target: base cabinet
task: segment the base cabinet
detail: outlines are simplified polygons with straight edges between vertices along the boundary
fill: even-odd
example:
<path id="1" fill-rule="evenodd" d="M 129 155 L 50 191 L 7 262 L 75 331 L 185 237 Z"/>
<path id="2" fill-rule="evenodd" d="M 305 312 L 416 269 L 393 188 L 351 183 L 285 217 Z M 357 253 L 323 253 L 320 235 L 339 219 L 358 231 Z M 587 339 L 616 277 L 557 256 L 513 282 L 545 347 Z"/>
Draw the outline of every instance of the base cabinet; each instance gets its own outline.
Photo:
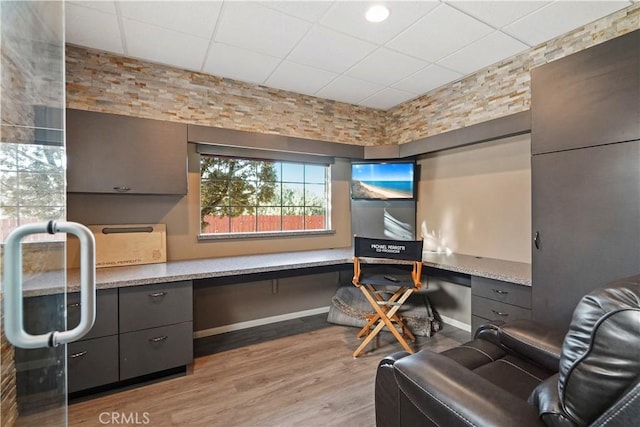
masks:
<path id="1" fill-rule="evenodd" d="M 480 325 L 492 321 L 508 321 L 518 319 L 531 319 L 531 287 L 506 282 L 474 276 L 471 279 L 472 291 L 472 332 L 475 332 Z"/>

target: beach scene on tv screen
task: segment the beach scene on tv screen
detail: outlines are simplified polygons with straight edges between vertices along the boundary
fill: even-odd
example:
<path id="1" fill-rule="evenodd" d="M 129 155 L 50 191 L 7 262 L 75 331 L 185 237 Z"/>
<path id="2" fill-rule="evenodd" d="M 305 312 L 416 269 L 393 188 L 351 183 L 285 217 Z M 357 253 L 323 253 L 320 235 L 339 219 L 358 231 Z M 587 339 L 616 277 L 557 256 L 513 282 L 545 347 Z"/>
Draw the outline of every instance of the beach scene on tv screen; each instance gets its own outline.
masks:
<path id="1" fill-rule="evenodd" d="M 351 190 L 352 198 L 359 199 L 409 199 L 413 198 L 413 188 L 414 182 L 413 171 L 414 165 L 411 163 L 368 163 L 366 164 L 352 164 L 352 171 Z"/>

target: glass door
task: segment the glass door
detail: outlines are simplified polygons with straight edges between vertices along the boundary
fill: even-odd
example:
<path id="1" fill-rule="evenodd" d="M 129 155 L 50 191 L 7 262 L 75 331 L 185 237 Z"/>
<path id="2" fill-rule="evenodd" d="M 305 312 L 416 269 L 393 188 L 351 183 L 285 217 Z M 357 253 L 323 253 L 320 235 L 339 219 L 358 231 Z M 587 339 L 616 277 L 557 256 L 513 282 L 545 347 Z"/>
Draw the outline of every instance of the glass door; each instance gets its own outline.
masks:
<path id="1" fill-rule="evenodd" d="M 1 21 L 0 34 L 0 71 L 0 258 L 7 259 L 7 236 L 19 226 L 53 220 L 64 221 L 66 217 L 64 119 L 65 98 L 64 55 L 64 6 L 62 1 L 1 1 L 0 6 Z M 26 349 L 10 343 L 4 331 L 8 321 L 5 306 L 8 294 L 5 285 L 0 291 L 2 319 L 0 357 L 1 392 L 0 426 L 67 425 L 66 374 L 66 345 L 51 347 Z M 22 275 L 24 286 L 23 310 L 24 328 L 28 334 L 42 334 L 48 331 L 66 329 L 65 264 L 66 235 L 42 233 L 24 237 L 21 241 Z M 0 269 L 4 281 L 7 271 L 1 262 Z"/>

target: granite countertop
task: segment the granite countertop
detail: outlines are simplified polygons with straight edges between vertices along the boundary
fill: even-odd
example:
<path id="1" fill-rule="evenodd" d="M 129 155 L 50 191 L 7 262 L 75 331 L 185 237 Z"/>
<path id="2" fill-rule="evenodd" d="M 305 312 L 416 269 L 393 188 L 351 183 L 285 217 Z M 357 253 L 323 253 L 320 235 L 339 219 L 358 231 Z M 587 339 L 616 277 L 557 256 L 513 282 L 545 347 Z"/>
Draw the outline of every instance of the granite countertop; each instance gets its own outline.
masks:
<path id="1" fill-rule="evenodd" d="M 98 289 L 103 289 L 152 284 L 156 283 L 230 276 L 346 264 L 352 263 L 353 252 L 351 248 L 331 249 L 215 258 L 169 262 L 157 264 L 103 268 L 97 270 L 96 280 Z M 423 264 L 429 267 L 510 282 L 531 287 L 531 264 L 458 254 L 438 254 L 425 252 Z M 28 296 L 47 295 L 61 292 L 61 287 L 52 284 L 62 282 L 61 272 L 48 272 L 25 278 L 24 294 Z M 68 292 L 79 290 L 79 270 L 70 268 L 67 272 Z"/>

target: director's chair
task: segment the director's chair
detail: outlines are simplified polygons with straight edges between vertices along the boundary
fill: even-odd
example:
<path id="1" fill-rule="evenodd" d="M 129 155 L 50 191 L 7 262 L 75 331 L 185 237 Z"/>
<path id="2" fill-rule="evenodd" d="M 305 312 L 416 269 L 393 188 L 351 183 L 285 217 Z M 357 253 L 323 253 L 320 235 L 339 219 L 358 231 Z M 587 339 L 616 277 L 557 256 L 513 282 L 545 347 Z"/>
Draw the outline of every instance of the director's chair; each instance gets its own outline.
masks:
<path id="1" fill-rule="evenodd" d="M 415 338 L 398 311 L 412 293 L 421 288 L 422 256 L 423 241 L 407 241 L 369 238 L 354 236 L 354 274 L 352 283 L 359 288 L 374 309 L 374 314 L 367 316 L 367 323 L 357 334 L 358 339 L 365 336 L 364 340 L 354 352 L 352 357 L 357 357 L 380 331 L 386 326 L 405 350 L 410 353 L 414 352 L 407 342 L 405 337 L 415 343 Z M 411 271 L 401 268 L 402 264 L 411 265 Z M 394 323 L 398 325 L 402 333 L 398 332 Z M 367 262 L 367 258 L 374 260 Z M 386 263 L 382 262 L 386 258 Z"/>

